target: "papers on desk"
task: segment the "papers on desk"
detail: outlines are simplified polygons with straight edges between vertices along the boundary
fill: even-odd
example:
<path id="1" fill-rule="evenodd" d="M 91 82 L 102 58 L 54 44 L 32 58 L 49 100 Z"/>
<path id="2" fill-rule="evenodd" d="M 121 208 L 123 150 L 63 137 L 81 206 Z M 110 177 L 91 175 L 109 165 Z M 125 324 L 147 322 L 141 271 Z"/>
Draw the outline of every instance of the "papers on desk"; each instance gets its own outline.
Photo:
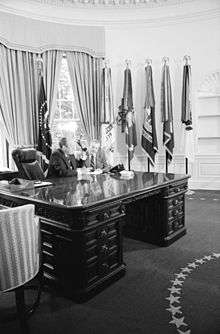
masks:
<path id="1" fill-rule="evenodd" d="M 34 188 L 40 187 L 53 185 L 53 183 L 48 181 L 35 181 L 34 184 Z"/>
<path id="2" fill-rule="evenodd" d="M 4 188 L 5 190 L 5 188 L 9 189 L 9 185 L 7 180 L 0 180 L 0 188 Z"/>
<path id="3" fill-rule="evenodd" d="M 35 181 L 19 179 L 22 180 L 21 184 L 9 184 L 9 181 L 5 180 L 0 180 L 0 189 L 9 189 L 13 191 L 17 191 L 27 189 L 36 188 L 40 187 L 53 185 L 51 182 L 47 181 Z"/>
<path id="4" fill-rule="evenodd" d="M 97 169 L 93 171 L 88 172 L 92 175 L 96 175 L 101 174 L 103 173 L 102 169 Z"/>
<path id="5" fill-rule="evenodd" d="M 120 178 L 123 179 L 133 179 L 134 175 L 134 173 L 135 172 L 131 171 L 124 170 L 120 172 Z"/>

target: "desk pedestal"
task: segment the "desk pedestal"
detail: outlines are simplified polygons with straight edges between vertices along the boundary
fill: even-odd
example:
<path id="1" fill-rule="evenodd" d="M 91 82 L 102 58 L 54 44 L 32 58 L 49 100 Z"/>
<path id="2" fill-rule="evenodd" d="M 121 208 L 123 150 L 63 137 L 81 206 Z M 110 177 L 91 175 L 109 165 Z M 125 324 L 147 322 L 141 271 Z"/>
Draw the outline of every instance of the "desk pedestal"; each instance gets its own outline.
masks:
<path id="1" fill-rule="evenodd" d="M 124 229 L 124 235 L 128 237 L 155 244 L 161 246 L 168 246 L 181 237 L 186 234 L 185 221 L 185 193 L 187 190 L 187 182 L 182 182 L 173 184 L 160 191 L 155 191 L 136 198 L 130 199 L 126 204 L 126 223 Z"/>

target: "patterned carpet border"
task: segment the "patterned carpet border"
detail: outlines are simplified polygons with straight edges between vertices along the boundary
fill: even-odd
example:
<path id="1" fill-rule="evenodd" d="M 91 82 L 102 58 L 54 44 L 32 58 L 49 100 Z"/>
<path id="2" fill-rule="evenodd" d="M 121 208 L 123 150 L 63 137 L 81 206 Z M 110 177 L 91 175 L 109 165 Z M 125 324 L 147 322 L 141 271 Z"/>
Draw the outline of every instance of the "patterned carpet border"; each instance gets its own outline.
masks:
<path id="1" fill-rule="evenodd" d="M 182 288 L 185 281 L 189 276 L 193 270 L 198 269 L 201 265 L 206 263 L 212 260 L 220 259 L 220 253 L 214 253 L 214 252 L 210 255 L 204 255 L 201 259 L 197 259 L 193 262 L 188 263 L 186 267 L 181 268 L 179 272 L 174 274 L 175 279 L 170 281 L 173 284 L 167 289 L 170 291 L 170 295 L 165 299 L 169 301 L 169 308 L 166 309 L 171 315 L 172 320 L 168 323 L 175 326 L 179 334 L 191 334 L 190 324 L 189 326 L 185 321 L 184 313 L 181 310 L 181 304 L 180 300 L 181 296 Z"/>

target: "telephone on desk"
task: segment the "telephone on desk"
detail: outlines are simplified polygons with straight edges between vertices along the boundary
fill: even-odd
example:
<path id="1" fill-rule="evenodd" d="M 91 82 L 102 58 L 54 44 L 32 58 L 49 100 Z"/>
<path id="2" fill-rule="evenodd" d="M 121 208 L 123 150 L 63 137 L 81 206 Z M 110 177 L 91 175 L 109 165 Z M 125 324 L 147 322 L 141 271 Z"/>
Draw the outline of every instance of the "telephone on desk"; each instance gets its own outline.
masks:
<path id="1" fill-rule="evenodd" d="M 125 170 L 125 169 L 123 164 L 119 164 L 115 166 L 109 170 L 109 173 L 118 173 L 124 170 Z"/>

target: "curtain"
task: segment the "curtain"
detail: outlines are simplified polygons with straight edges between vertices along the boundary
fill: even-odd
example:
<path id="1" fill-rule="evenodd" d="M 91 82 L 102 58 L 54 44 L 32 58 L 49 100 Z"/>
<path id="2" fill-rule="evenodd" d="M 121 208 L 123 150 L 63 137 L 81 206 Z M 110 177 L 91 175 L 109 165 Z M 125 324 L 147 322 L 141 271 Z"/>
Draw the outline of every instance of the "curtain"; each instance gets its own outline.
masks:
<path id="1" fill-rule="evenodd" d="M 93 57 L 85 53 L 79 52 L 68 52 L 66 53 L 70 76 L 73 88 L 73 92 L 76 104 L 77 109 L 80 117 L 82 126 L 85 133 L 89 141 L 93 139 L 99 139 L 100 135 L 100 120 L 101 90 L 101 67 L 102 59 Z"/>
<path id="2" fill-rule="evenodd" d="M 0 44 L 0 121 L 3 125 L 3 130 L 6 137 L 9 142 L 11 148 L 17 145 L 35 145 L 37 137 L 36 131 L 37 117 L 37 108 L 38 104 L 37 99 L 37 93 L 38 75 L 36 69 L 35 63 L 37 55 L 26 51 L 20 51 L 8 49 L 4 45 Z"/>
<path id="3" fill-rule="evenodd" d="M 43 74 L 45 89 L 47 97 L 47 106 L 49 114 L 49 123 L 51 124 L 55 112 L 56 106 L 56 102 L 58 83 L 60 71 L 61 63 L 63 55 L 63 51 L 52 50 L 48 50 L 50 51 L 47 51 L 42 54 L 43 66 Z"/>

